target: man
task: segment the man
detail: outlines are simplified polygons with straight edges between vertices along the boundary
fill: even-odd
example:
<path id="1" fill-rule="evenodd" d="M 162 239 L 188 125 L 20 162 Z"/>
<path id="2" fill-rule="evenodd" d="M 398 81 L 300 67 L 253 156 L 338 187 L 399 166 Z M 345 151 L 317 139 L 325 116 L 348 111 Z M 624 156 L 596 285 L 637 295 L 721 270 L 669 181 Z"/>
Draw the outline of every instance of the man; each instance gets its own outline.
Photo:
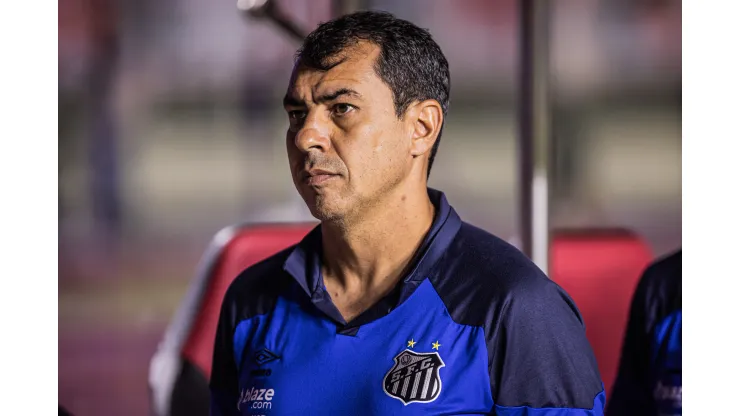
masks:
<path id="1" fill-rule="evenodd" d="M 224 299 L 216 341 L 211 382 L 213 414 L 218 415 L 379 415 L 476 414 L 601 415 L 605 398 L 599 373 L 578 312 L 571 299 L 520 252 L 503 241 L 460 220 L 441 192 L 427 188 L 428 174 L 436 153 L 449 101 L 449 70 L 445 57 L 428 32 L 383 12 L 358 12 L 321 25 L 308 36 L 299 52 L 284 101 L 289 123 L 286 141 L 290 167 L 296 188 L 320 223 L 302 242 L 244 271 L 230 287 Z"/>
<path id="2" fill-rule="evenodd" d="M 631 415 L 639 416 L 680 415 L 682 411 L 682 287 L 682 251 L 680 250 L 653 263 L 643 274 L 633 297 L 628 325 L 626 330 L 619 370 L 607 410 L 609 416 Z"/>

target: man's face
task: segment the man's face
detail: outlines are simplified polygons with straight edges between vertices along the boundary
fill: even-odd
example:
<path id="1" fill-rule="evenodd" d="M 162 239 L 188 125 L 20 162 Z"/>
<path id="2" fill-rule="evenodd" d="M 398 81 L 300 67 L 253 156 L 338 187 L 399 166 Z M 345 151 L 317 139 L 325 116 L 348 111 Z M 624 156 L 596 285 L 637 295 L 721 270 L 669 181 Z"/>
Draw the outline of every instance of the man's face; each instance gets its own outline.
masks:
<path id="1" fill-rule="evenodd" d="M 392 91 L 375 73 L 374 67 L 379 51 L 377 45 L 361 43 L 342 52 L 343 62 L 324 72 L 298 65 L 294 70 L 285 100 L 285 107 L 290 123 L 286 138 L 289 161 L 294 184 L 315 217 L 320 220 L 339 220 L 386 201 L 382 199 L 395 189 L 409 173 L 412 157 L 410 153 L 410 131 L 396 115 Z"/>

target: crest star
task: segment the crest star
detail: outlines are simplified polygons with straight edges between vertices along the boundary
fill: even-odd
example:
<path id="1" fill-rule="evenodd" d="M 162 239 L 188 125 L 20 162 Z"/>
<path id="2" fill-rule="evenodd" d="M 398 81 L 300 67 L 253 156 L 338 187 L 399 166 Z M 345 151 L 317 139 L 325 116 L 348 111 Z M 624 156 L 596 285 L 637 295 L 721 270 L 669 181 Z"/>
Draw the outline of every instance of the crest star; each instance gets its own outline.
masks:
<path id="1" fill-rule="evenodd" d="M 409 348 L 413 348 L 417 342 L 416 342 L 412 339 L 409 341 L 407 341 L 408 346 Z"/>
<path id="2" fill-rule="evenodd" d="M 438 341 L 432 344 L 433 349 L 438 350 L 441 345 Z"/>

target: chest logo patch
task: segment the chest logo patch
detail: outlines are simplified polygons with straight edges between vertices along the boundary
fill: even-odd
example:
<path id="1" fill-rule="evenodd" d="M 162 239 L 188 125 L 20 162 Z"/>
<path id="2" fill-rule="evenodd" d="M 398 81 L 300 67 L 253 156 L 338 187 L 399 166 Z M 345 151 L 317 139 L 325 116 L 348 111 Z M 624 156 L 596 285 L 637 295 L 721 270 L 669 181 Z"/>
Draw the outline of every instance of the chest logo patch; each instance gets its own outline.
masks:
<path id="1" fill-rule="evenodd" d="M 394 365 L 386 374 L 383 380 L 383 390 L 389 396 L 399 400 L 405 405 L 416 402 L 423 403 L 432 402 L 438 398 L 442 388 L 442 382 L 439 371 L 445 365 L 437 352 L 421 353 L 412 351 L 407 349 L 398 354 L 394 359 Z"/>

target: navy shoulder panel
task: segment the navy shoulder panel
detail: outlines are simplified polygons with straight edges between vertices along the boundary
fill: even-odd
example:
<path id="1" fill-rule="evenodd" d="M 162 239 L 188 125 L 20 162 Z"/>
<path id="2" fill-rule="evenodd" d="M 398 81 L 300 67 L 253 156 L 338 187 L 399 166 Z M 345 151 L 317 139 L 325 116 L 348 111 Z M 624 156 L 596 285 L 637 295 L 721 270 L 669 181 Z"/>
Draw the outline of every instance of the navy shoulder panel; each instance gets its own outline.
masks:
<path id="1" fill-rule="evenodd" d="M 500 238 L 467 223 L 463 223 L 461 229 L 438 266 L 434 275 L 429 277 L 454 320 L 462 325 L 488 326 L 499 320 L 506 304 L 520 293 L 526 293 L 534 289 L 535 291 L 554 285 L 534 263 L 519 250 Z"/>
<path id="2" fill-rule="evenodd" d="M 284 294 L 290 286 L 292 279 L 283 269 L 283 265 L 287 257 L 294 248 L 292 246 L 249 267 L 239 274 L 230 285 L 225 295 L 223 303 L 223 313 L 229 312 L 229 322 L 234 326 L 241 321 L 259 315 L 268 313 L 272 310 L 279 295 Z"/>
<path id="3" fill-rule="evenodd" d="M 592 350 L 586 338 L 582 318 L 575 304 L 565 291 L 552 281 L 528 258 L 519 250 L 503 240 L 464 222 L 457 236 L 439 263 L 430 279 L 453 319 L 459 324 L 483 327 L 487 346 L 492 394 L 499 409 L 522 406 L 531 408 L 592 409 L 598 396 L 603 393 L 603 386 Z"/>

